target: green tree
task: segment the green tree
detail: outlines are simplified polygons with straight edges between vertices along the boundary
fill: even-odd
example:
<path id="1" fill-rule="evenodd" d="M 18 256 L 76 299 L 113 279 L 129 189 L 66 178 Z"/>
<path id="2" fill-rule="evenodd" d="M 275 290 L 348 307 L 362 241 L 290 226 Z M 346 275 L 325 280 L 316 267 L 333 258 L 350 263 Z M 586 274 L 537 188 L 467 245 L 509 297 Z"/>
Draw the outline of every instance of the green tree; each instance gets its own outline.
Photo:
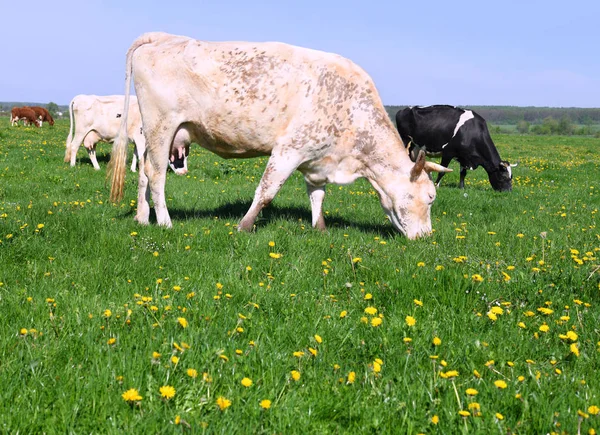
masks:
<path id="1" fill-rule="evenodd" d="M 516 128 L 519 133 L 524 134 L 529 133 L 530 123 L 524 120 L 520 120 L 517 124 L 517 126 Z"/>
<path id="2" fill-rule="evenodd" d="M 58 112 L 59 108 L 57 104 L 53 102 L 49 102 L 47 105 L 47 109 L 53 117 L 55 117 L 57 112 Z"/>

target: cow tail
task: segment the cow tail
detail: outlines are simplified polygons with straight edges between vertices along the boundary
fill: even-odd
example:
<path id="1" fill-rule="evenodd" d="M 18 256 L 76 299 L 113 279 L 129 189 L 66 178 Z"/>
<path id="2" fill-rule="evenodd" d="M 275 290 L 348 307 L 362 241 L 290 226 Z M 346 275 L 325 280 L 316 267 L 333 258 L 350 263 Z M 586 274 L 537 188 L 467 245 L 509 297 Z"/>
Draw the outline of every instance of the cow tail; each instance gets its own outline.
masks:
<path id="1" fill-rule="evenodd" d="M 74 120 L 73 115 L 73 106 L 75 101 L 75 97 L 70 103 L 69 106 L 69 110 L 70 128 L 66 143 L 66 148 L 64 161 L 66 162 L 70 162 L 71 152 L 72 152 L 71 147 L 71 143 L 73 139 Z"/>
<path id="2" fill-rule="evenodd" d="M 110 200 L 114 202 L 121 201 L 124 194 L 124 186 L 126 171 L 126 166 L 128 139 L 127 124 L 130 96 L 130 92 L 132 71 L 132 58 L 135 50 L 144 45 L 170 38 L 170 35 L 160 32 L 153 32 L 143 34 L 133 42 L 128 51 L 126 57 L 126 70 L 124 111 L 123 111 L 119 133 L 114 143 L 111 155 L 111 160 L 108 166 L 108 172 L 107 177 L 111 178 L 111 185 Z"/>

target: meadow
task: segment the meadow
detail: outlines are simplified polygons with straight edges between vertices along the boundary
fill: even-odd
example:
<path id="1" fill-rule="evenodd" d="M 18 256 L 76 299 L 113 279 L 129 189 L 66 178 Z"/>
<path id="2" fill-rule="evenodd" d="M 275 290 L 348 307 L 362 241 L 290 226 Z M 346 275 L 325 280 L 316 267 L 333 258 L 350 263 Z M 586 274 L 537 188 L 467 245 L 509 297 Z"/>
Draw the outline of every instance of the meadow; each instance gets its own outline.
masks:
<path id="1" fill-rule="evenodd" d="M 167 175 L 167 196 L 173 229 L 135 224 L 137 176 L 127 173 L 125 202 L 113 205 L 105 178 L 111 145 L 100 144 L 97 151 L 102 171 L 94 171 L 82 147 L 75 168 L 63 162 L 68 119 L 42 128 L 11 128 L 7 118 L 0 118 L 0 318 L 0 431 L 4 433 L 203 433 L 593 433 L 600 428 L 600 230 L 596 227 L 600 205 L 600 138 L 493 135 L 502 158 L 517 163 L 512 193 L 494 193 L 482 168 L 467 174 L 465 191 L 458 189 L 458 165 L 444 178 L 432 209 L 433 235 L 412 242 L 395 232 L 385 217 L 374 190 L 363 179 L 349 186 L 328 186 L 324 207 L 327 232 L 311 229 L 309 203 L 301 175 L 295 174 L 257 221 L 254 233 L 237 233 L 236 226 L 250 204 L 267 159 L 223 160 L 197 146 L 191 148 L 188 176 Z"/>

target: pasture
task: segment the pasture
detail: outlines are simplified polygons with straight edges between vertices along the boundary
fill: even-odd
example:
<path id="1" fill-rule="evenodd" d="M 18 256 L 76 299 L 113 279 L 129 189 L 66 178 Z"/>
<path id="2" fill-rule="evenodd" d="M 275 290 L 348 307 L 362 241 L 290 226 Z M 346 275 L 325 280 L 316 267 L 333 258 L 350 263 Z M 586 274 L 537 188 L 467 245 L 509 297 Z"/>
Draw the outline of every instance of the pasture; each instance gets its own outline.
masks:
<path id="1" fill-rule="evenodd" d="M 69 120 L 58 120 L 54 128 L 12 128 L 4 117 L 0 123 L 0 405 L 0 431 L 7 433 L 73 432 L 248 433 L 593 433 L 600 428 L 600 231 L 597 226 L 600 203 L 600 138 L 494 135 L 501 157 L 516 163 L 512 193 L 494 193 L 482 168 L 467 174 L 465 192 L 458 189 L 458 165 L 444 177 L 432 210 L 433 236 L 412 242 L 391 229 L 372 187 L 362 180 L 349 186 L 328 186 L 324 205 L 327 233 L 311 229 L 309 204 L 301 174 L 295 174 L 257 221 L 255 233 L 238 233 L 235 227 L 249 206 L 267 159 L 224 160 L 193 145 L 186 177 L 168 173 L 166 190 L 173 229 L 136 225 L 137 175 L 128 172 L 125 202 L 116 205 L 108 202 L 109 190 L 105 178 L 111 145 L 98 144 L 99 171 L 94 171 L 82 147 L 75 169 L 62 161 Z"/>

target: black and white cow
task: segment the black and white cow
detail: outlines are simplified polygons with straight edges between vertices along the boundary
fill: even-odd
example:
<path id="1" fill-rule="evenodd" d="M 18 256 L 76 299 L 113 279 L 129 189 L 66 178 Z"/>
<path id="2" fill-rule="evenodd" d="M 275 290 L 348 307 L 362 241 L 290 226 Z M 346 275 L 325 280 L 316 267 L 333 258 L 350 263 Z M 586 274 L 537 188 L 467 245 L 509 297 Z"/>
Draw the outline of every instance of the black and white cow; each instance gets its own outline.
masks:
<path id="1" fill-rule="evenodd" d="M 396 119 L 397 128 L 406 147 L 411 143 L 424 150 L 429 155 L 442 155 L 441 165 L 447 167 L 453 158 L 457 160 L 461 166 L 460 175 L 460 188 L 464 188 L 464 179 L 466 175 L 467 169 L 475 169 L 482 165 L 488 174 L 490 183 L 496 191 L 512 191 L 512 174 L 511 165 L 506 161 L 501 160 L 498 152 L 490 136 L 485 120 L 476 112 L 446 105 L 434 105 L 423 107 L 418 106 L 406 108 L 397 112 Z M 444 173 L 440 172 L 435 183 L 438 187 Z"/>

